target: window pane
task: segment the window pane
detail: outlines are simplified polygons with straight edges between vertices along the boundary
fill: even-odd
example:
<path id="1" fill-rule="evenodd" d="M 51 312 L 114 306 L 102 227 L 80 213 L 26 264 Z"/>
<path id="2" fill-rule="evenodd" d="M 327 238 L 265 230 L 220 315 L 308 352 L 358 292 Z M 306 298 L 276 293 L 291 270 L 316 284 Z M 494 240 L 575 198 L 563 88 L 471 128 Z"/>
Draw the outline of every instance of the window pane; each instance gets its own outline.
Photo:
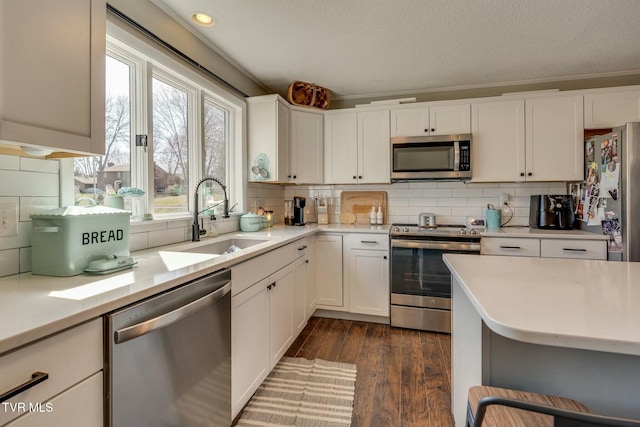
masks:
<path id="1" fill-rule="evenodd" d="M 96 200 L 100 204 L 104 204 L 104 195 L 116 192 L 119 188 L 131 186 L 130 162 L 130 116 L 129 65 L 107 55 L 106 57 L 105 142 L 105 156 L 84 157 L 74 160 L 75 200 L 86 197 Z"/>
<path id="2" fill-rule="evenodd" d="M 162 81 L 153 78 L 153 132 L 154 154 L 154 214 L 188 212 L 188 140 L 187 93 Z"/>
<path id="3" fill-rule="evenodd" d="M 227 124 L 228 112 L 217 105 L 211 102 L 205 100 L 204 105 L 204 176 L 216 178 L 227 186 L 226 169 L 226 148 L 228 140 L 227 129 Z M 201 192 L 203 198 L 201 206 L 203 207 L 216 205 L 224 200 L 224 195 L 222 190 L 218 185 L 214 184 L 210 187 Z M 222 205 L 215 212 L 222 212 Z M 209 182 L 205 185 L 211 185 Z"/>

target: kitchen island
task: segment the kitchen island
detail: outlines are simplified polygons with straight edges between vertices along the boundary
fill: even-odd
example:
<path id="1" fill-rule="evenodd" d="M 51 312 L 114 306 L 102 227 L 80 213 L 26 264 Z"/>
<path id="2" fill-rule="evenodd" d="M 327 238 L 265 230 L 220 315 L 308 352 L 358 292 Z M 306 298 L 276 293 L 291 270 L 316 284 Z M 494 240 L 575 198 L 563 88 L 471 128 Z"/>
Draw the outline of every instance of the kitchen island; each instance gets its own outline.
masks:
<path id="1" fill-rule="evenodd" d="M 583 260 L 446 254 L 443 259 L 452 273 L 452 404 L 457 426 L 464 425 L 468 388 L 478 384 L 491 385 L 564 396 L 581 401 L 595 412 L 640 419 L 639 397 L 640 393 L 640 263 L 627 263 Z"/>

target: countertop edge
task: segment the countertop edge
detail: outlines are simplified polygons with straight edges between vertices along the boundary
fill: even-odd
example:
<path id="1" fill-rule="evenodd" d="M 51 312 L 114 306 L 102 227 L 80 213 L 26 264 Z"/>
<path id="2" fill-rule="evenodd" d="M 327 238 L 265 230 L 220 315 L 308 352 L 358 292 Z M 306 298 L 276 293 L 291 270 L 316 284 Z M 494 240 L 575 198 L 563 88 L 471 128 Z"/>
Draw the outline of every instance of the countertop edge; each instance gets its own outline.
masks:
<path id="1" fill-rule="evenodd" d="M 633 342 L 595 337 L 577 336 L 562 334 L 554 334 L 528 329 L 516 328 L 491 316 L 477 299 L 469 288 L 468 285 L 458 273 L 455 268 L 445 254 L 443 260 L 451 272 L 453 276 L 461 286 L 461 288 L 486 325 L 494 332 L 504 337 L 526 343 L 545 345 L 556 347 L 563 347 L 602 352 L 626 354 L 636 356 L 640 356 L 640 349 L 637 343 Z M 505 256 L 500 258 L 510 258 Z"/>
<path id="2" fill-rule="evenodd" d="M 288 227 L 280 226 L 255 232 L 242 233 L 242 238 L 264 238 L 274 231 L 283 230 L 296 233 L 281 237 L 271 237 L 270 244 L 246 250 L 220 262 L 204 262 L 192 265 L 177 272 L 168 272 L 159 274 L 166 276 L 162 281 L 134 293 L 115 298 L 107 302 L 59 317 L 53 320 L 44 322 L 36 326 L 10 336 L 0 337 L 0 357 L 6 353 L 12 352 L 32 343 L 74 327 L 120 308 L 189 282 L 202 276 L 222 269 L 231 267 L 255 257 L 279 248 L 302 238 L 321 233 L 365 233 L 388 234 L 390 225 L 372 226 L 341 224 L 331 224 L 327 225 L 309 225 L 302 227 Z M 198 246 L 192 242 L 186 241 L 178 243 L 134 252 L 130 253 L 134 259 L 177 248 Z M 0 285 L 31 276 L 31 272 L 18 275 L 0 278 Z M 228 238 L 236 236 L 241 232 L 233 232 L 202 240 L 211 240 Z M 49 280 L 65 280 L 69 277 L 50 277 Z"/>

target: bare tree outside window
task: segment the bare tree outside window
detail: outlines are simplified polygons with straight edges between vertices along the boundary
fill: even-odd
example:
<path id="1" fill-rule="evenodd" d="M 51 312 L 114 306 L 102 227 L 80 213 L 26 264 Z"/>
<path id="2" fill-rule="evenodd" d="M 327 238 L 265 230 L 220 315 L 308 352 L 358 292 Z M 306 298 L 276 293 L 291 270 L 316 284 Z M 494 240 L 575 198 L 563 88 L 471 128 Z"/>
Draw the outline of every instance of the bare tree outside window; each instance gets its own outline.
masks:
<path id="1" fill-rule="evenodd" d="M 228 140 L 227 123 L 228 125 L 228 112 L 216 104 L 205 100 L 204 105 L 204 176 L 208 176 L 215 177 L 227 185 L 226 162 L 226 148 Z M 200 206 L 210 206 L 223 200 L 223 191 L 218 185 L 211 185 L 207 190 L 202 192 L 203 199 Z"/>
<path id="2" fill-rule="evenodd" d="M 154 213 L 165 213 L 188 212 L 188 122 L 187 93 L 154 77 L 153 82 L 153 130 L 154 152 Z"/>
<path id="3" fill-rule="evenodd" d="M 105 156 L 81 157 L 74 160 L 74 180 L 76 200 L 82 197 L 90 197 L 102 204 L 105 193 L 110 190 L 116 191 L 121 187 L 131 186 L 130 161 L 130 107 L 129 84 L 129 65 L 107 55 L 106 62 L 105 134 Z"/>

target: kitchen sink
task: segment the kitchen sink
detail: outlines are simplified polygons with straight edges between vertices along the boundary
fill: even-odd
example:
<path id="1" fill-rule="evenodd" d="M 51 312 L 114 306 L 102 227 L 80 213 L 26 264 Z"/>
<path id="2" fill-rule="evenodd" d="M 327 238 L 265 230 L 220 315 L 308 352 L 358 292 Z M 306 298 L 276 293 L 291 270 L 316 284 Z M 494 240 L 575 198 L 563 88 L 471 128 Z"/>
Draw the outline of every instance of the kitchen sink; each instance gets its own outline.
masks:
<path id="1" fill-rule="evenodd" d="M 183 250 L 180 252 L 213 254 L 221 254 L 230 253 L 239 250 L 245 249 L 268 241 L 270 239 L 228 238 L 230 239 L 221 240 L 195 247 Z"/>

